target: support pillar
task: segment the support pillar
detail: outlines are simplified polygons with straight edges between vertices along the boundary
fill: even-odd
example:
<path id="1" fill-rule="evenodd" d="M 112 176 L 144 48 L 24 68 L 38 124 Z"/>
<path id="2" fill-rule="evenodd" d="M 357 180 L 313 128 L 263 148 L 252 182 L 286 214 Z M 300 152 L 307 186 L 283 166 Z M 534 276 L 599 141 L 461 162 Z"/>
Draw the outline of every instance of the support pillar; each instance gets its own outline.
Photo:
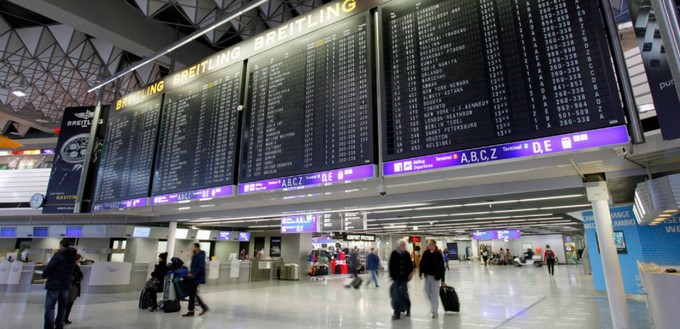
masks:
<path id="1" fill-rule="evenodd" d="M 173 256 L 174 258 L 174 253 L 176 242 L 176 240 L 177 222 L 170 222 L 169 225 L 167 244 L 168 262 Z"/>
<path id="2" fill-rule="evenodd" d="M 613 234 L 613 229 L 609 204 L 610 197 L 605 180 L 598 182 L 586 183 L 588 197 L 592 204 L 594 216 L 594 220 L 596 228 L 605 280 L 607 295 L 614 329 L 627 329 L 631 328 L 626 296 L 618 255 L 615 244 Z"/>

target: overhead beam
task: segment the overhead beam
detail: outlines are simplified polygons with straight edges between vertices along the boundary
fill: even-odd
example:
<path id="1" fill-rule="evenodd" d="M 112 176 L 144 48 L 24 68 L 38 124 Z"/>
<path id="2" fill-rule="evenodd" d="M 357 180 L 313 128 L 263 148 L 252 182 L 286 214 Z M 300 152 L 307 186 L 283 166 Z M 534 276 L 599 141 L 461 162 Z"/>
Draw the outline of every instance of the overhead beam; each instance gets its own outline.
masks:
<path id="1" fill-rule="evenodd" d="M 166 47 L 176 41 L 176 33 L 174 28 L 164 24 L 150 22 L 134 8 L 123 1 L 37 0 L 8 0 L 11 2 L 56 21 L 67 25 L 79 31 L 110 43 L 117 47 L 142 57 L 152 54 Z M 215 52 L 212 48 L 195 41 L 177 51 L 176 66 L 182 67 L 193 64 Z M 161 63 L 169 67 L 171 59 L 168 55 L 157 59 Z"/>

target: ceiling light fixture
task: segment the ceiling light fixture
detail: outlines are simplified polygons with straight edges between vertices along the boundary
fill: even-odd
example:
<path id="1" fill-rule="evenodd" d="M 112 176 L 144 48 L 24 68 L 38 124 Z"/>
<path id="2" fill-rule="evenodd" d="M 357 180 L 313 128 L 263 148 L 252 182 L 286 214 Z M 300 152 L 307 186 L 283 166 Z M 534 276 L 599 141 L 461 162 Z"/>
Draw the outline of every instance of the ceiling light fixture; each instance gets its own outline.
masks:
<path id="1" fill-rule="evenodd" d="M 559 206 L 545 207 L 541 207 L 540 210 L 551 210 L 558 209 L 577 208 L 583 208 L 592 207 L 592 205 L 590 204 L 581 204 L 579 205 L 575 205 Z"/>
<path id="2" fill-rule="evenodd" d="M 561 199 L 584 197 L 584 194 L 573 194 L 571 195 L 556 196 L 548 197 L 530 198 L 524 199 L 520 199 L 519 202 L 530 202 L 539 201 L 556 200 Z"/>
<path id="3" fill-rule="evenodd" d="M 502 201 L 494 201 L 486 202 L 474 203 L 464 204 L 462 205 L 466 207 L 481 206 L 489 206 L 499 204 L 505 204 L 516 203 L 519 201 L 517 200 L 506 200 Z"/>
<path id="4" fill-rule="evenodd" d="M 522 209 L 517 209 L 501 210 L 493 211 L 492 213 L 496 214 L 497 213 L 501 214 L 504 213 L 521 212 L 525 212 L 536 211 L 540 209 L 538 208 L 526 208 Z"/>
<path id="5" fill-rule="evenodd" d="M 433 210 L 440 209 L 444 209 L 459 208 L 463 206 L 461 205 L 450 205 L 446 206 L 442 206 L 424 207 L 420 207 L 415 209 L 416 211 Z"/>
<path id="6" fill-rule="evenodd" d="M 14 90 L 16 91 L 12 91 L 12 94 L 17 97 L 25 97 L 26 95 L 27 94 L 20 90 Z"/>
<path id="7" fill-rule="evenodd" d="M 177 209 L 181 211 L 182 210 L 188 210 L 192 208 L 190 207 L 180 207 Z"/>

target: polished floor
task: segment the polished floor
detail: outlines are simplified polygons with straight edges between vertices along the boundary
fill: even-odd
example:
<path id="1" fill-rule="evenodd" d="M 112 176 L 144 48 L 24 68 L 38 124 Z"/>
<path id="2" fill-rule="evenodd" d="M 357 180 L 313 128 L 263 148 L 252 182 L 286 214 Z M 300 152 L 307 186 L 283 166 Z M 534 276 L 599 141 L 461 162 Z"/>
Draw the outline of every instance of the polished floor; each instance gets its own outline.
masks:
<path id="1" fill-rule="evenodd" d="M 178 314 L 152 313 L 137 309 L 139 293 L 86 295 L 76 301 L 71 319 L 74 323 L 67 328 L 139 328 L 150 329 L 221 328 L 268 329 L 307 328 L 501 328 L 509 329 L 554 328 L 611 328 L 607 299 L 593 290 L 590 276 L 584 275 L 581 266 L 558 266 L 555 277 L 549 277 L 545 268 L 484 267 L 477 264 L 461 263 L 452 266 L 446 280 L 457 289 L 462 305 L 460 314 L 440 314 L 439 319 L 431 319 L 427 300 L 423 288 L 423 280 L 415 279 L 409 284 L 413 303 L 412 317 L 394 321 L 390 320 L 389 279 L 382 273 L 380 288 L 347 289 L 342 286 L 344 278 L 330 277 L 328 281 L 310 282 L 307 278 L 297 282 L 260 282 L 238 285 L 204 287 L 202 295 L 213 311 L 202 317 L 183 318 Z M 42 328 L 44 295 L 39 291 L 28 293 L 0 293 L 0 328 Z M 629 301 L 633 328 L 650 328 L 646 308 L 643 302 Z"/>

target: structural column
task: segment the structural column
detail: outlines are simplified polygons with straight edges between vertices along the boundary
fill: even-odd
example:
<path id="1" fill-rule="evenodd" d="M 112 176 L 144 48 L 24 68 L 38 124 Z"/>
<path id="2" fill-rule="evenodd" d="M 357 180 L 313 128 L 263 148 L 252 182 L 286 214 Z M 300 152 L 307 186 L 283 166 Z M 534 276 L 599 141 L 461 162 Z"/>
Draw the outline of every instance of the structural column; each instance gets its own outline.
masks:
<path id="1" fill-rule="evenodd" d="M 168 262 L 173 256 L 174 258 L 174 253 L 176 242 L 176 240 L 177 222 L 170 222 L 169 225 L 167 244 Z"/>
<path id="2" fill-rule="evenodd" d="M 612 223 L 609 204 L 610 196 L 607 187 L 606 182 L 602 182 L 585 183 L 589 200 L 592 204 L 594 217 L 603 269 L 612 322 L 615 329 L 630 329 L 630 320 L 627 302 L 619 260 L 614 240 Z"/>

